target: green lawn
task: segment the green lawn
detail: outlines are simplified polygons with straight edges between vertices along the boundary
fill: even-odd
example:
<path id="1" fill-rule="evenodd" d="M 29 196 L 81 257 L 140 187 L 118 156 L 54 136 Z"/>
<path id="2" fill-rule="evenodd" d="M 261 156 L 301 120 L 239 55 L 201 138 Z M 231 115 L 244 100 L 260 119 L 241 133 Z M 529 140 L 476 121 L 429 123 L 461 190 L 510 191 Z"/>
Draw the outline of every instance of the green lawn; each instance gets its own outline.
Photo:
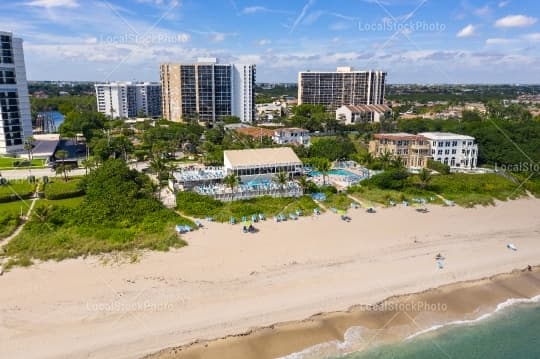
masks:
<path id="1" fill-rule="evenodd" d="M 4 238 L 10 235 L 15 229 L 20 222 L 19 217 L 22 207 L 22 214 L 26 213 L 30 204 L 30 201 L 13 201 L 15 202 L 0 203 L 0 239 Z"/>
<path id="2" fill-rule="evenodd" d="M 36 187 L 36 183 L 30 183 L 26 180 L 11 180 L 8 184 L 4 185 L 0 185 L 0 202 L 6 202 L 15 201 L 21 199 L 25 199 L 30 197 L 34 191 Z"/>
<path id="3" fill-rule="evenodd" d="M 354 201 L 345 194 L 327 194 L 326 199 L 323 203 L 326 207 L 331 208 L 335 208 L 339 210 L 345 210 L 349 209 L 351 204 Z"/>
<path id="4" fill-rule="evenodd" d="M 262 213 L 268 218 L 281 213 L 288 216 L 289 214 L 300 210 L 306 215 L 312 214 L 314 209 L 318 207 L 316 203 L 308 196 L 304 196 L 300 198 L 285 198 L 261 197 L 248 200 L 225 202 L 220 202 L 209 197 L 190 192 L 180 192 L 177 197 L 177 207 L 180 212 L 192 217 L 204 218 L 208 216 L 213 217 L 216 221 L 223 222 L 229 221 L 230 217 L 235 217 L 238 222 L 242 217 Z"/>
<path id="5" fill-rule="evenodd" d="M 45 198 L 53 200 L 58 199 L 77 197 L 84 195 L 84 190 L 80 186 L 81 179 L 77 178 L 73 178 L 67 181 L 67 182 L 59 178 L 55 178 L 51 179 L 49 183 L 45 184 L 44 188 Z"/>
<path id="6" fill-rule="evenodd" d="M 399 203 L 406 200 L 413 204 L 413 198 L 423 198 L 427 200 L 434 196 L 435 200 L 430 203 L 441 204 L 445 203 L 436 195 L 439 195 L 446 199 L 453 201 L 458 205 L 465 207 L 472 207 L 476 205 L 493 205 L 495 200 L 499 200 L 504 201 L 510 199 L 515 199 L 525 194 L 524 190 L 519 188 L 515 183 L 500 176 L 495 174 L 451 174 L 447 175 L 434 175 L 425 190 L 418 189 L 418 176 L 412 176 L 408 178 L 404 187 L 398 190 L 390 189 L 384 189 L 369 185 L 361 185 L 350 188 L 349 193 L 360 200 L 387 205 L 392 201 Z"/>
<path id="7" fill-rule="evenodd" d="M 14 162 L 19 161 L 19 162 L 26 161 L 26 160 L 19 158 L 4 157 L 0 157 L 0 168 L 1 170 L 5 170 L 21 168 L 28 168 L 28 165 L 22 166 L 14 166 Z M 32 163 L 32 167 L 42 167 L 45 165 L 45 161 L 40 159 L 34 159 L 30 162 Z"/>

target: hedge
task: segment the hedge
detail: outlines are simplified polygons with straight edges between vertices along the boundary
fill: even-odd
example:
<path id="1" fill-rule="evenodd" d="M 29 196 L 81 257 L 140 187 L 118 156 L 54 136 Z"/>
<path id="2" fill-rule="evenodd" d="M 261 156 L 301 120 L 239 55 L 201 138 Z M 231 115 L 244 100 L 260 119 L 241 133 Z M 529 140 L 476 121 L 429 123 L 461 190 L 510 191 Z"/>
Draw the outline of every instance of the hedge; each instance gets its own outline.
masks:
<path id="1" fill-rule="evenodd" d="M 45 198 L 51 200 L 57 200 L 70 198 L 77 197 L 84 195 L 85 193 L 83 188 L 81 188 L 79 179 L 74 179 L 67 182 L 57 180 L 50 182 L 45 185 Z"/>

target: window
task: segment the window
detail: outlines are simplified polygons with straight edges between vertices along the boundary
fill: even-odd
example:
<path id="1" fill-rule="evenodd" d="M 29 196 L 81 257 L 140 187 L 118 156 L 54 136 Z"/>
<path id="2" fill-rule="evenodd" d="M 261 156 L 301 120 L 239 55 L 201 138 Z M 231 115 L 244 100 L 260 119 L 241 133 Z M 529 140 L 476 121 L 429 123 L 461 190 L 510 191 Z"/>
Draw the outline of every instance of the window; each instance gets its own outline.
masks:
<path id="1" fill-rule="evenodd" d="M 456 149 L 452 149 L 452 154 L 456 154 L 457 152 L 457 150 Z"/>
<path id="2" fill-rule="evenodd" d="M 438 155 L 442 155 L 443 154 L 443 150 L 438 150 L 437 153 Z"/>

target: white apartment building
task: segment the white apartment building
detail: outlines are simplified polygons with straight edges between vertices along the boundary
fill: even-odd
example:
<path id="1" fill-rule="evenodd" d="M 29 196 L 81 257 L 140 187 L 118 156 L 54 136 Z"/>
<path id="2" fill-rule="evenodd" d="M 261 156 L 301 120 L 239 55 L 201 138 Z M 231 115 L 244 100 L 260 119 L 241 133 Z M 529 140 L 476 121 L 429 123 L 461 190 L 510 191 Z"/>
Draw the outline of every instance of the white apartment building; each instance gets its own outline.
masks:
<path id="1" fill-rule="evenodd" d="M 249 123 L 255 121 L 255 113 L 254 109 L 255 105 L 255 94 L 254 89 L 256 68 L 255 65 L 241 64 L 233 64 L 232 67 L 233 71 L 232 82 L 232 114 L 239 117 L 242 123 Z"/>
<path id="2" fill-rule="evenodd" d="M 272 138 L 273 142 L 277 144 L 284 145 L 292 144 L 293 145 L 299 145 L 310 146 L 310 136 L 309 131 L 301 128 L 281 128 L 279 129 L 275 129 Z"/>
<path id="3" fill-rule="evenodd" d="M 102 113 L 113 118 L 120 118 L 137 117 L 140 113 L 147 117 L 157 117 L 161 115 L 161 85 L 158 83 L 142 82 L 113 82 L 109 83 L 95 84 L 98 112 Z"/>
<path id="4" fill-rule="evenodd" d="M 15 38 L 12 33 L 0 31 L 0 46 L 1 50 L 0 55 L 0 154 L 15 153 L 24 152 L 24 143 L 26 138 L 32 136 L 32 126 L 30 106 L 23 49 L 23 40 L 19 38 Z"/>
<path id="5" fill-rule="evenodd" d="M 340 121 L 346 125 L 350 125 L 360 123 L 370 123 L 379 122 L 387 116 L 391 116 L 392 112 L 391 108 L 386 105 L 346 105 L 339 107 L 336 111 L 336 120 Z"/>
<path id="6" fill-rule="evenodd" d="M 478 148 L 477 144 L 475 144 L 475 138 L 470 136 L 456 134 L 452 133 L 434 132 L 426 132 L 418 134 L 424 137 L 429 141 L 431 150 L 431 156 L 435 160 L 448 165 L 452 168 L 464 168 L 469 169 L 476 168 L 477 164 Z"/>

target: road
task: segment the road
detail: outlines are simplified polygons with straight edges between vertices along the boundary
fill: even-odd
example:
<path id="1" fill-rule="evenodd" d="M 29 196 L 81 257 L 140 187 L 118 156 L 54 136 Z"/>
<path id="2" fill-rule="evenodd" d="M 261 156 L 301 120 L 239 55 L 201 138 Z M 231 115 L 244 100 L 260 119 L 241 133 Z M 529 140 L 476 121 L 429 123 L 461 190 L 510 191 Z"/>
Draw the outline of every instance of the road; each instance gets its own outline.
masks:
<path id="1" fill-rule="evenodd" d="M 18 179 L 26 179 L 29 175 L 33 175 L 39 178 L 43 176 L 47 176 L 52 177 L 56 176 L 55 172 L 50 168 L 34 168 L 32 169 L 26 169 L 8 170 L 0 171 L 1 176 L 9 180 Z M 82 168 L 78 168 L 68 172 L 68 176 L 80 176 L 85 175 L 86 171 Z M 137 163 L 130 164 L 130 167 L 136 169 L 140 171 L 143 169 L 148 167 L 148 162 L 139 162 Z"/>

